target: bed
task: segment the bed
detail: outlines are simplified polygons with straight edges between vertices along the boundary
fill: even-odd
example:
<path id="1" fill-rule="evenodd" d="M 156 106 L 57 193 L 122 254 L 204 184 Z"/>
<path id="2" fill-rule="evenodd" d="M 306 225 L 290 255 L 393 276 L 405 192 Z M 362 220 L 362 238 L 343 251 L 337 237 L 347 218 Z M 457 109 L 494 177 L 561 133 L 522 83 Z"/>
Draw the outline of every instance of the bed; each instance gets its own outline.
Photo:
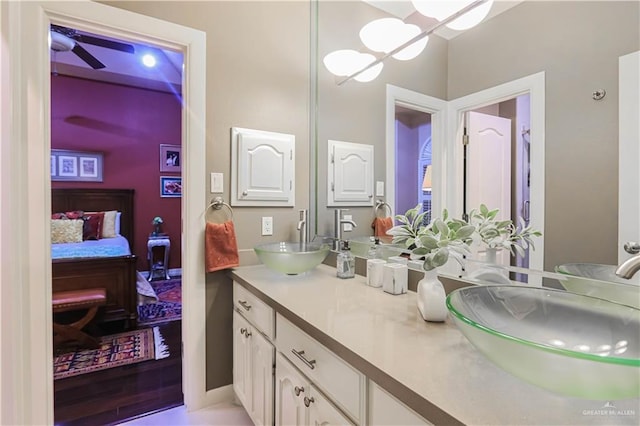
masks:
<path id="1" fill-rule="evenodd" d="M 97 322 L 123 321 L 125 328 L 135 328 L 137 320 L 136 262 L 138 257 L 131 253 L 130 247 L 134 247 L 134 189 L 65 189 L 57 188 L 52 190 L 52 213 L 67 212 L 80 210 L 88 212 L 119 211 L 119 233 L 117 237 L 79 243 L 52 244 L 52 292 L 102 287 L 107 290 L 107 304 L 96 317 Z"/>

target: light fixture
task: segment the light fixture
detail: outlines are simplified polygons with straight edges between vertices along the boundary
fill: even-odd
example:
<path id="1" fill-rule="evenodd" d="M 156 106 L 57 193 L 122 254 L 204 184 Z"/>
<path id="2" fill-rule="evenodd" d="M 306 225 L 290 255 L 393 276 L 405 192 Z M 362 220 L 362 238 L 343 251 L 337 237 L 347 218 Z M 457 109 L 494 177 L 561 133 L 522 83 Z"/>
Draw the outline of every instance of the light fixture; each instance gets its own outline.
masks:
<path id="1" fill-rule="evenodd" d="M 323 60 L 326 68 L 335 75 L 346 77 L 336 83 L 341 85 L 352 79 L 359 81 L 371 81 L 381 72 L 384 60 L 391 56 L 397 59 L 405 60 L 413 58 L 419 54 L 427 44 L 428 36 L 446 25 L 452 24 L 453 29 L 466 29 L 480 22 L 488 13 L 494 0 L 412 0 L 416 9 L 427 16 L 436 15 L 439 22 L 424 30 L 414 30 L 414 26 L 392 18 L 378 20 L 366 25 L 359 33 L 364 44 L 372 50 L 383 53 L 377 57 L 352 50 L 338 50 L 327 55 Z M 445 6 L 447 9 L 433 9 L 427 5 L 438 6 Z M 471 15 L 472 20 L 462 19 Z M 476 9 L 482 10 L 472 15 Z M 453 23 L 458 20 L 458 24 Z"/>
<path id="2" fill-rule="evenodd" d="M 372 54 L 364 53 L 349 49 L 345 49 L 332 52 L 324 57 L 323 62 L 328 71 L 337 76 L 349 76 L 373 63 L 377 59 Z M 383 63 L 379 63 L 354 77 L 357 81 L 364 82 L 372 81 L 379 75 L 383 67 Z"/>
<path id="3" fill-rule="evenodd" d="M 142 58 L 142 62 L 146 67 L 151 68 L 155 67 L 156 63 L 157 63 L 156 59 L 153 55 L 149 54 L 145 54 Z"/>
<path id="4" fill-rule="evenodd" d="M 418 26 L 411 24 L 406 24 L 402 20 L 395 18 L 382 18 L 369 23 L 362 28 L 359 34 L 362 41 L 367 48 L 374 51 L 388 53 L 412 39 L 422 32 Z M 424 37 L 397 53 L 392 55 L 395 59 L 402 60 L 409 60 L 414 58 L 420 54 L 424 49 L 428 41 L 428 37 Z"/>
<path id="5" fill-rule="evenodd" d="M 458 12 L 464 8 L 474 3 L 474 0 L 412 0 L 412 3 L 418 12 L 425 16 L 431 17 L 441 21 Z M 466 30 L 480 23 L 487 15 L 492 6 L 494 0 L 488 0 L 457 18 L 446 24 L 447 27 L 456 30 Z"/>

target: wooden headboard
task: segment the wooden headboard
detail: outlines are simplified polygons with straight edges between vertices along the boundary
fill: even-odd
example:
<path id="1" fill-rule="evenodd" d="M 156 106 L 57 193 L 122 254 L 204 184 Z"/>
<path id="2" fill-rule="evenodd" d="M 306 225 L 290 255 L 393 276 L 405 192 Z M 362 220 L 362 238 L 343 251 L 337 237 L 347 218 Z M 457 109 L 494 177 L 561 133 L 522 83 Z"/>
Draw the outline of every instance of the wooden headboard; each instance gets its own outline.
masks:
<path id="1" fill-rule="evenodd" d="M 134 246 L 134 189 L 97 189 L 89 188 L 85 189 L 79 188 L 68 189 L 62 188 L 53 188 L 52 193 L 51 201 L 52 207 L 52 213 L 77 210 L 90 211 L 103 211 L 116 210 L 121 212 L 120 227 L 120 234 L 126 238 L 132 250 Z"/>

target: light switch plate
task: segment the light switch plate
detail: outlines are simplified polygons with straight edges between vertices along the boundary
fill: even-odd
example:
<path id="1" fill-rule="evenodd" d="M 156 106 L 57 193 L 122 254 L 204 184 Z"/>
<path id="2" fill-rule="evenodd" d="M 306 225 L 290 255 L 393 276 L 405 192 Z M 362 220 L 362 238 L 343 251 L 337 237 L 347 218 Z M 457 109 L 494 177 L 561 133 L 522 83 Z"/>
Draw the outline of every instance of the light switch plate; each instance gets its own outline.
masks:
<path id="1" fill-rule="evenodd" d="M 345 223 L 343 225 L 343 231 L 351 231 L 353 230 L 353 226 L 351 224 Z M 352 215 L 345 215 L 343 216 L 345 220 L 352 220 Z"/>
<path id="2" fill-rule="evenodd" d="M 384 181 L 376 181 L 376 196 L 384 196 Z"/>
<path id="3" fill-rule="evenodd" d="M 262 217 L 262 235 L 264 236 L 268 236 L 273 235 L 273 217 Z"/>
<path id="4" fill-rule="evenodd" d="M 211 173 L 210 178 L 211 193 L 223 193 L 223 173 Z"/>

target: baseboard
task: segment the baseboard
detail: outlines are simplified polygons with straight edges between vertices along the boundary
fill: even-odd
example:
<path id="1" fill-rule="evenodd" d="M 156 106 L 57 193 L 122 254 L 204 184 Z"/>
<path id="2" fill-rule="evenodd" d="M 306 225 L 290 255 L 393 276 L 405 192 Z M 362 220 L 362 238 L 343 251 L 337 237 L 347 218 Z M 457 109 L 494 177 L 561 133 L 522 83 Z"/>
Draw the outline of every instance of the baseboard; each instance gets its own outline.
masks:
<path id="1" fill-rule="evenodd" d="M 169 269 L 169 276 L 172 277 L 181 277 L 182 275 L 182 269 L 180 268 L 173 268 Z M 145 279 L 149 277 L 149 271 L 139 271 L 140 273 Z"/>
<path id="2" fill-rule="evenodd" d="M 187 406 L 187 411 L 192 411 L 203 408 L 213 405 L 225 402 L 229 402 L 233 403 L 235 400 L 235 394 L 233 390 L 233 385 L 232 384 L 224 386 L 218 388 L 206 391 L 204 398 L 202 401 L 203 405 L 200 407 L 191 407 Z"/>

